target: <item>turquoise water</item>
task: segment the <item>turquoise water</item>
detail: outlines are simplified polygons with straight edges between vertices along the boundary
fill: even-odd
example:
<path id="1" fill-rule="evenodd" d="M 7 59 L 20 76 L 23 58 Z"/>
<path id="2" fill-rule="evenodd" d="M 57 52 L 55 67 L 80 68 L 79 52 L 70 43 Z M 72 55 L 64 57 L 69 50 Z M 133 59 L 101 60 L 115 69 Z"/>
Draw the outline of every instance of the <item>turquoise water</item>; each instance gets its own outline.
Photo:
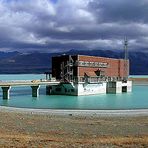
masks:
<path id="1" fill-rule="evenodd" d="M 148 78 L 148 75 L 130 75 L 129 78 Z"/>
<path id="2" fill-rule="evenodd" d="M 45 93 L 45 86 L 40 87 L 40 96 L 37 98 L 32 98 L 31 93 L 31 89 L 29 86 L 25 87 L 12 87 L 10 93 L 10 99 L 8 100 L 3 100 L 2 97 L 2 92 L 0 89 L 0 105 L 5 106 L 17 107 L 28 108 L 34 108 L 63 109 L 131 109 L 148 108 L 148 85 L 138 86 L 134 85 L 136 86 L 133 86 L 133 90 L 131 93 L 115 94 L 106 94 L 87 96 L 78 96 L 80 97 L 74 96 L 46 96 Z M 24 74 L 26 75 L 0 75 L 0 80 L 22 80 L 43 79 L 46 77 L 43 75 L 33 75 L 27 74 L 29 75 Z"/>
<path id="3" fill-rule="evenodd" d="M 16 74 L 10 75 L 12 74 L 2 75 L 1 73 L 0 78 L 0 80 L 4 81 L 7 80 L 5 81 L 10 80 L 32 80 L 41 79 L 45 79 L 45 75 L 43 74 Z"/>

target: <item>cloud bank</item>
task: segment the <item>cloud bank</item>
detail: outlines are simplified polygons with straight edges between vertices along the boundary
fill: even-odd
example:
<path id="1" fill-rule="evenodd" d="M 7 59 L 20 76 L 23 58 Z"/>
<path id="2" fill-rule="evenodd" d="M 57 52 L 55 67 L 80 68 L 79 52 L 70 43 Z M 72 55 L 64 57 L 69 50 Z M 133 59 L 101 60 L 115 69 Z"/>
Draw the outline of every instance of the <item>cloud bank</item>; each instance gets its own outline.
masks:
<path id="1" fill-rule="evenodd" d="M 0 0 L 0 51 L 11 51 L 15 50 L 23 52 L 37 51 L 44 52 L 58 52 L 73 49 L 81 50 L 86 49 L 92 50 L 99 49 L 106 49 L 121 50 L 123 47 L 123 40 L 124 36 L 127 36 L 129 40 L 129 46 L 130 50 L 143 50 L 147 51 L 148 43 L 148 0 L 80 0 Z"/>

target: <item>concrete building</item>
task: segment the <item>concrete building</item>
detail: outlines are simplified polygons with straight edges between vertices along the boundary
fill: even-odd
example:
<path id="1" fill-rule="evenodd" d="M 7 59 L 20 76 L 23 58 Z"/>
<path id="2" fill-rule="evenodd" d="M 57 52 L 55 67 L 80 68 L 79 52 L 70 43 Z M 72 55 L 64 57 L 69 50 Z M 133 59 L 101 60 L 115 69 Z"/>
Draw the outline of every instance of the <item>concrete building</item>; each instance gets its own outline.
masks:
<path id="1" fill-rule="evenodd" d="M 87 95 L 105 93 L 113 93 L 130 92 L 132 89 L 132 83 L 131 81 L 127 81 L 128 79 L 127 78 L 129 74 L 129 62 L 128 60 L 120 59 L 108 58 L 92 56 L 76 55 L 70 56 L 72 55 L 63 55 L 61 56 L 53 57 L 52 60 L 52 76 L 61 81 L 60 85 L 55 86 L 51 86 L 47 87 L 47 92 L 51 94 L 76 95 Z"/>

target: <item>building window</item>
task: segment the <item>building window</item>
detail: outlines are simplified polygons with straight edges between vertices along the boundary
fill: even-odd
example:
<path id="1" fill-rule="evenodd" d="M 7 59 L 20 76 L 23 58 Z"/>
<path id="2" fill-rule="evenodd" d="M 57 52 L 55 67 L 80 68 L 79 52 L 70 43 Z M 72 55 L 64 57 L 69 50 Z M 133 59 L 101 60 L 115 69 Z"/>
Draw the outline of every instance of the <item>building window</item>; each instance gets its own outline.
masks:
<path id="1" fill-rule="evenodd" d="M 56 91 L 61 91 L 61 88 L 56 88 Z"/>

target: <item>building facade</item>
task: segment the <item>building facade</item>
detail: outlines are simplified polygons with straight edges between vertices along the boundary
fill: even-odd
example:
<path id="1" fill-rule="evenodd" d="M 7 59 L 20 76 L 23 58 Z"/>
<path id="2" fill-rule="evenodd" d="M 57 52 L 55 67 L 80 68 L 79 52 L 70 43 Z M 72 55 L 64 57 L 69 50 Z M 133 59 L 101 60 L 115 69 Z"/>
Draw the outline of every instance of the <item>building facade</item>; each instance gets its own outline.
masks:
<path id="1" fill-rule="evenodd" d="M 80 82 L 87 81 L 93 82 L 98 81 L 114 81 L 126 79 L 129 74 L 129 61 L 125 61 L 124 59 L 119 59 L 100 57 L 92 56 L 76 55 L 72 56 L 68 55 L 64 55 L 60 56 L 54 57 L 52 59 L 52 76 L 59 80 L 73 82 L 71 81 L 76 81 Z M 125 65 L 126 63 L 126 67 L 125 69 Z"/>

